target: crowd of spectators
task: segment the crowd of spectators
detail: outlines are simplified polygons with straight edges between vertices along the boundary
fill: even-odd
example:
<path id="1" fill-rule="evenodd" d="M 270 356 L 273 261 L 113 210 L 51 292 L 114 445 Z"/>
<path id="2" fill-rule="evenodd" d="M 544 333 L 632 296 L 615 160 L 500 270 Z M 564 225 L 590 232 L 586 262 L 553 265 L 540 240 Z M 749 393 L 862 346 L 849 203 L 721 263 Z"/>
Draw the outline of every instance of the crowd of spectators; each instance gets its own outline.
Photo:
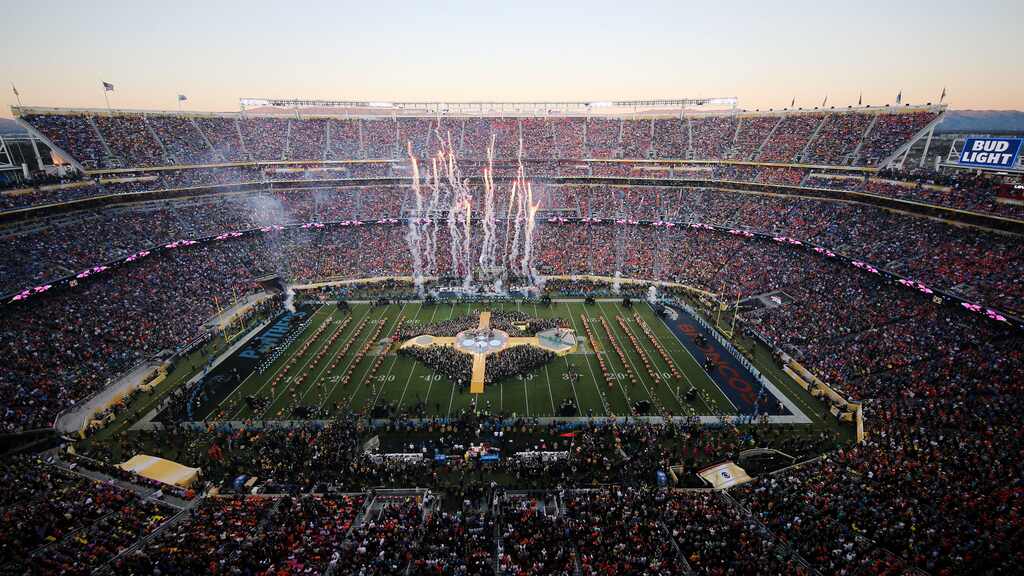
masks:
<path id="1" fill-rule="evenodd" d="M 1009 457 L 1022 451 L 1023 338 L 1017 329 L 885 281 L 880 276 L 789 244 L 743 235 L 751 229 L 798 238 L 1003 309 L 1024 310 L 1024 257 L 1016 237 L 888 212 L 870 206 L 702 189 L 564 186 L 547 190 L 545 210 L 608 220 L 600 223 L 539 223 L 537 266 L 547 274 L 593 274 L 677 281 L 703 290 L 780 296 L 777 303 L 743 315 L 741 328 L 792 354 L 844 396 L 865 402 L 868 440 L 723 494 L 652 491 L 656 472 L 681 461 L 689 472 L 753 446 L 772 446 L 803 456 L 836 448 L 830 437 L 812 441 L 774 438 L 769 431 L 641 424 L 584 427 L 572 437 L 570 455 L 559 461 L 504 459 L 492 466 L 512 484 L 548 490 L 542 495 L 498 495 L 492 510 L 426 512 L 418 498 L 379 498 L 358 522 L 364 496 L 319 495 L 206 497 L 180 524 L 162 526 L 168 510 L 113 484 L 101 483 L 19 456 L 0 465 L 7 491 L 0 499 L 0 544 L 13 566 L 31 565 L 43 573 L 91 572 L 159 527 L 157 536 L 116 562 L 117 573 L 280 573 L 545 574 L 695 573 L 710 574 L 798 573 L 896 574 L 916 566 L 933 574 L 1009 573 L 1021 564 L 1021 463 Z M 409 273 L 402 226 L 372 225 L 287 230 L 169 250 L 5 308 L 0 323 L 5 370 L 0 373 L 0 424 L 5 432 L 45 426 L 141 359 L 193 339 L 222 303 L 251 288 L 252 278 L 269 271 L 302 280 Z M 5 230 L 4 291 L 19 289 L 172 240 L 263 226 L 397 215 L 407 203 L 405 192 L 390 187 L 191 198 L 89 212 Z M 142 432 L 118 440 L 121 455 L 159 444 L 163 454 L 203 469 L 213 483 L 225 484 L 244 473 L 284 492 L 322 492 L 325 485 L 362 491 L 373 486 L 443 485 L 474 500 L 484 491 L 475 463 L 381 462 L 361 450 L 365 434 L 352 419 L 326 425 L 273 429 Z M 341 155 L 334 134 L 362 133 L 361 149 L 383 152 L 396 145 L 394 122 L 327 120 L 320 126 L 219 118 L 104 119 L 67 115 L 35 120 L 98 164 L 106 162 L 102 141 L 128 130 L 111 154 L 153 161 L 161 142 L 170 158 L 201 158 L 205 149 L 166 136 L 199 128 L 219 154 L 242 152 L 241 140 L 264 130 L 278 134 L 256 153 L 292 157 L 323 149 Z M 580 122 L 570 119 L 502 124 L 501 150 L 509 152 L 516 123 L 540 136 L 546 150 L 664 150 L 686 142 L 696 155 L 724 155 L 736 136 L 736 153 L 756 153 L 779 118 L 722 116 L 688 119 L 678 131 L 666 123 Z M 861 158 L 876 159 L 930 120 L 923 112 L 897 114 L 805 116 L 824 123 L 806 158 L 845 163 L 870 124 Z M 982 189 L 984 182 L 887 173 L 876 179 L 809 178 L 812 182 L 896 197 L 957 202 L 947 189 Z M 723 179 L 794 182 L 801 171 L 713 167 Z M 399 336 L 454 335 L 479 323 L 472 315 L 439 324 L 400 326 Z M 444 428 L 447 439 L 505 438 L 468 418 L 456 423 L 398 424 Z M 488 360 L 509 374 L 538 359 L 514 347 Z M 726 226 L 735 234 L 681 225 L 670 228 L 630 223 L 661 218 Z M 763 153 L 793 159 L 807 144 L 774 139 Z M 410 349 L 456 367 L 465 379 L 470 367 L 435 348 Z M 554 491 L 557 484 L 578 487 L 599 482 L 618 485 L 589 492 Z M 491 317 L 496 326 L 513 328 L 525 318 L 508 312 Z M 218 171 L 158 176 L 209 183 Z M 562 430 L 537 423 L 520 426 L 545 432 L 547 446 Z M 397 137 L 425 129 L 429 122 L 402 123 Z M 815 130 L 807 125 L 775 129 L 788 133 Z M 438 272 L 449 273 L 452 265 L 442 253 Z M 418 151 L 431 148 L 429 135 L 416 141 Z M 92 455 L 116 462 L 102 445 Z M 526 334 L 550 326 L 529 324 Z"/>
<path id="2" fill-rule="evenodd" d="M 577 493 L 565 499 L 565 512 L 568 528 L 575 536 L 579 565 L 584 576 L 611 576 L 621 574 L 655 574 L 667 576 L 686 574 L 685 565 L 676 558 L 676 551 L 664 530 L 661 520 L 660 503 L 653 492 L 643 489 L 624 487 Z"/>
<path id="3" fill-rule="evenodd" d="M 759 151 L 782 120 L 780 116 L 740 116 L 735 133 L 735 143 L 731 150 L 730 158 L 736 160 L 752 160 L 757 158 Z"/>
<path id="4" fill-rule="evenodd" d="M 508 378 L 516 376 L 522 376 L 552 361 L 556 357 L 553 352 L 529 345 L 514 345 L 488 356 L 485 368 L 485 383 L 496 383 Z"/>
<path id="5" fill-rule="evenodd" d="M 846 113 L 842 114 L 829 114 L 819 131 L 817 136 L 810 145 L 806 155 L 803 159 L 804 163 L 822 165 L 848 165 L 853 163 L 857 145 L 861 140 L 872 120 L 873 116 L 861 113 Z"/>
<path id="6" fill-rule="evenodd" d="M 763 146 L 757 160 L 764 162 L 776 162 L 785 163 L 803 160 L 803 151 L 810 143 L 818 128 L 825 119 L 826 115 L 816 114 L 790 114 L 783 117 L 771 137 Z"/>
<path id="7" fill-rule="evenodd" d="M 896 110 L 895 113 L 889 113 L 878 116 L 874 124 L 864 136 L 862 147 L 858 155 L 857 162 L 861 164 L 871 166 L 886 158 L 902 144 L 906 142 L 914 135 L 923 129 L 936 118 L 936 113 L 929 111 L 912 111 Z"/>
<path id="8" fill-rule="evenodd" d="M 547 491 L 524 494 L 497 492 L 488 512 L 469 488 L 481 468 L 458 460 L 438 464 L 431 455 L 495 435 L 495 446 L 504 447 L 495 424 L 470 420 L 399 425 L 395 438 L 415 437 L 427 427 L 441 432 L 428 441 L 401 440 L 404 452 L 424 452 L 423 460 L 376 460 L 361 453 L 360 436 L 351 420 L 339 420 L 326 427 L 146 433 L 179 450 L 178 459 L 203 467 L 211 481 L 228 486 L 238 474 L 260 476 L 274 489 L 324 492 L 329 488 L 364 491 L 367 486 L 430 486 L 465 494 L 461 509 L 429 512 L 428 502 L 406 497 L 380 497 L 357 524 L 358 497 L 324 496 L 207 498 L 192 514 L 195 521 L 170 528 L 118 566 L 133 574 L 173 566 L 184 573 L 204 567 L 254 566 L 322 570 L 325 562 L 336 571 L 490 574 L 568 574 L 732 574 L 789 573 L 898 574 L 916 566 L 935 574 L 1003 572 L 1020 562 L 1019 466 L 994 450 L 1018 453 L 1022 439 L 1020 391 L 972 394 L 953 388 L 934 397 L 868 401 L 870 432 L 866 443 L 837 449 L 835 440 L 780 436 L 777 428 L 742 431 L 727 427 L 591 424 L 574 432 L 567 460 L 549 461 L 512 458 L 510 449 L 493 470 L 506 473 L 509 487 L 536 486 Z M 680 462 L 690 474 L 710 462 L 736 458 L 748 446 L 771 446 L 803 458 L 826 449 L 826 457 L 762 477 L 727 494 L 654 490 L 655 472 Z M 523 421 L 504 430 L 535 429 L 535 437 L 556 437 L 557 426 Z M 231 546 L 212 548 L 207 526 L 232 533 Z M 598 481 L 615 486 L 578 490 Z M 557 444 L 517 449 L 561 449 Z M 29 495 L 43 487 L 29 484 L 23 490 Z M 223 447 L 212 461 L 211 443 Z M 173 544 L 190 543 L 185 553 Z"/>
<path id="9" fill-rule="evenodd" d="M 680 553 L 695 574 L 716 574 L 755 575 L 767 573 L 805 575 L 811 573 L 791 556 L 779 552 L 775 540 L 742 511 L 729 503 L 723 495 L 712 492 L 677 492 L 668 497 L 663 512 L 664 523 Z"/>
<path id="10" fill-rule="evenodd" d="M 167 165 L 167 160 L 160 142 L 156 140 L 142 115 L 110 115 L 98 115 L 93 118 L 98 131 L 114 157 L 118 158 L 122 167 L 141 167 Z"/>
<path id="11" fill-rule="evenodd" d="M 498 513 L 501 519 L 500 529 L 503 546 L 499 559 L 500 573 L 516 576 L 524 576 L 532 574 L 549 574 L 553 576 L 569 576 L 576 573 L 576 554 L 572 544 L 571 532 L 563 516 L 548 511 L 550 503 L 547 498 L 507 496 L 502 498 Z"/>
<path id="12" fill-rule="evenodd" d="M 157 501 L 144 499 L 129 489 L 113 483 L 95 480 L 44 461 L 39 455 L 4 456 L 0 469 L 6 489 L 0 501 L 0 569 L 7 573 L 60 574 L 89 574 L 94 569 L 153 531 L 173 514 L 172 509 Z"/>
<path id="13" fill-rule="evenodd" d="M 223 158 L 216 154 L 210 144 L 200 131 L 192 118 L 184 116 L 168 115 L 153 115 L 147 117 L 146 121 L 158 139 L 172 164 L 179 165 L 185 165 L 206 164 L 222 162 Z"/>
<path id="14" fill-rule="evenodd" d="M 516 158 L 522 140 L 524 158 L 539 160 L 591 158 L 672 158 L 753 160 L 787 162 L 798 160 L 824 119 L 825 125 L 808 156 L 836 163 L 875 164 L 935 118 L 935 111 L 916 111 L 838 112 L 799 111 L 786 114 L 749 112 L 648 119 L 597 116 L 577 117 L 481 117 L 429 119 L 419 118 L 375 118 L 355 119 L 242 115 L 222 116 L 125 113 L 107 114 L 50 113 L 25 115 L 24 119 L 88 168 L 153 166 L 168 163 L 204 163 L 212 161 L 241 161 L 399 159 L 406 157 L 410 143 L 415 154 L 423 158 L 438 151 L 440 139 L 449 139 L 461 158 L 483 159 L 493 137 L 497 158 Z M 864 149 L 855 157 L 851 154 L 862 140 Z M 870 131 L 864 129 L 867 121 L 876 119 Z"/>
<path id="15" fill-rule="evenodd" d="M 410 576 L 429 576 L 453 574 L 464 576 L 487 576 L 495 574 L 493 523 L 490 515 L 468 512 L 454 512 L 436 511 L 430 515 L 425 523 L 422 538 L 418 544 L 409 572 Z"/>
<path id="16" fill-rule="evenodd" d="M 332 563 L 336 563 L 346 537 L 363 503 L 363 496 L 308 495 L 299 497 L 285 496 L 277 498 L 235 496 L 208 497 L 190 511 L 187 519 L 164 530 L 158 536 L 116 562 L 116 569 L 118 574 L 228 574 L 237 573 L 290 574 L 323 573 Z"/>
<path id="17" fill-rule="evenodd" d="M 1007 461 L 1000 456 L 1020 451 L 1020 395 L 953 396 L 871 404 L 876 428 L 867 442 L 838 452 L 820 460 L 758 481 L 734 493 L 768 528 L 795 547 L 813 565 L 823 572 L 851 572 L 861 565 L 875 566 L 879 558 L 893 555 L 932 574 L 1001 573 L 1020 563 L 1021 549 L 1014 545 L 1023 530 L 1016 510 L 1020 508 L 1019 461 Z"/>
<path id="18" fill-rule="evenodd" d="M 436 372 L 443 375 L 456 386 L 465 387 L 469 386 L 472 369 L 473 359 L 470 354 L 457 350 L 450 346 L 432 345 L 427 347 L 415 346 L 410 346 L 399 349 L 399 354 L 408 356 L 426 365 Z"/>
<path id="19" fill-rule="evenodd" d="M 599 224 L 540 222 L 536 237 L 537 268 L 544 274 L 591 274 L 669 280 L 716 292 L 723 284 L 742 296 L 789 288 L 802 307 L 823 316 L 822 307 L 854 306 L 868 310 L 871 303 L 844 302 L 830 286 L 864 273 L 792 246 L 680 225 L 669 229 L 631 223 L 629 219 L 665 218 L 768 232 L 805 240 L 972 300 L 1012 312 L 1024 309 L 1024 258 L 1017 237 L 904 215 L 862 205 L 695 189 L 563 187 L 545 196 L 551 210 L 604 219 Z M 399 214 L 408 193 L 394 188 L 340 188 L 329 191 L 304 191 L 198 197 L 76 213 L 57 220 L 6 229 L 3 290 L 9 293 L 183 238 L 200 238 L 237 230 L 314 221 L 339 221 L 354 212 L 375 218 Z M 201 285 L 217 285 L 226 291 L 244 291 L 244 278 L 268 271 L 298 281 L 407 274 L 412 270 L 401 225 L 369 224 L 277 230 L 194 249 L 230 255 L 217 267 L 207 268 Z M 187 294 L 183 286 L 195 286 L 196 271 L 174 271 L 174 262 L 193 262 L 190 249 L 180 253 L 165 251 L 150 255 L 149 260 L 105 273 L 111 280 L 89 280 L 75 290 L 43 299 L 57 316 L 51 322 L 82 316 L 91 298 L 108 295 L 103 307 L 142 295 L 142 285 L 120 285 L 143 269 L 156 269 L 177 281 L 152 289 L 154 294 Z M 786 319 L 806 316 L 784 306 L 777 318 L 767 313 L 765 332 L 780 342 L 810 348 L 791 333 L 810 330 L 787 328 Z M 29 318 L 21 328 L 46 324 L 29 303 L 12 308 L 11 318 Z M 108 326 L 101 333 L 132 334 L 117 325 L 130 322 L 127 314 L 104 319 Z M 438 274 L 450 275 L 451 263 L 446 250 L 438 250 Z M 28 359 L 27 350 L 39 351 L 19 328 L 23 349 L 12 357 Z M 880 356 L 857 369 L 860 376 L 888 363 Z M 878 321 L 929 334 L 935 330 L 883 318 Z M 36 385 L 19 393 L 46 397 L 46 386 Z M 447 230 L 438 230 L 438 246 L 448 245 Z M 73 355 L 74 345 L 58 345 L 62 355 Z M 868 285 L 848 294 L 880 293 Z M 928 323 L 947 322 L 945 314 L 926 318 Z M 184 322 L 179 323 L 174 335 L 189 334 Z M 810 353 L 830 356 L 820 344 Z M 189 309 L 207 314 L 208 304 Z M 203 302 L 206 296 L 191 294 L 191 301 Z M 844 380 L 851 376 L 846 367 L 840 373 Z M 174 339 L 159 340 L 167 347 Z M 115 363 L 117 353 L 105 359 Z"/>

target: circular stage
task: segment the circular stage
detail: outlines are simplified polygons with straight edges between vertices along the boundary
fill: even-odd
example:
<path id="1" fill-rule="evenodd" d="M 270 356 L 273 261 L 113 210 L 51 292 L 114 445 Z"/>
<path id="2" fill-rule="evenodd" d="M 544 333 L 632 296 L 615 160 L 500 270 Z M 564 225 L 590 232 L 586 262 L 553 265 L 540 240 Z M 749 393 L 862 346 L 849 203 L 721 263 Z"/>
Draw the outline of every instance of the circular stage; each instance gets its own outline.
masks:
<path id="1" fill-rule="evenodd" d="M 463 352 L 474 354 L 487 354 L 499 351 L 506 347 L 509 337 L 506 332 L 499 330 L 487 328 L 477 328 L 464 331 L 456 335 L 454 343 L 455 348 Z"/>

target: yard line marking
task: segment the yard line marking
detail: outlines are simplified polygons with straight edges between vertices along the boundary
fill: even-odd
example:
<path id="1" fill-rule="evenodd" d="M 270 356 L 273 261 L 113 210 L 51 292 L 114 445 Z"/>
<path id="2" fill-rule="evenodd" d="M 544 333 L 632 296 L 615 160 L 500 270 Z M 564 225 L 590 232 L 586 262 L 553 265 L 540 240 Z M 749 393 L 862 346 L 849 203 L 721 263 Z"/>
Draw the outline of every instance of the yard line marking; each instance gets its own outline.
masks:
<path id="1" fill-rule="evenodd" d="M 598 400 L 602 397 L 600 387 L 599 389 L 598 381 L 588 354 L 583 354 L 585 355 L 588 368 L 591 373 L 594 386 L 598 394 Z M 579 339 L 582 333 L 578 329 L 570 303 L 564 302 L 569 313 L 569 316 L 576 334 L 577 339 Z M 607 410 L 602 402 L 602 410 L 605 414 L 605 417 L 609 415 Z M 577 402 L 578 407 L 582 416 L 582 406 Z"/>
<path id="2" fill-rule="evenodd" d="M 524 387 L 525 406 L 526 412 L 526 417 L 529 418 L 529 404 L 528 391 L 526 385 L 527 381 L 524 379 L 522 380 Z"/>
<path id="3" fill-rule="evenodd" d="M 292 386 L 288 386 L 281 390 L 281 394 L 273 398 L 262 413 L 260 413 L 260 418 L 263 419 L 267 412 L 271 412 L 271 408 L 275 405 L 279 403 L 277 402 L 286 396 L 284 395 L 288 393 Z M 316 378 L 312 378 L 314 379 L 309 383 L 309 387 L 306 389 L 299 401 L 301 403 L 303 398 L 309 393 L 309 389 L 313 387 L 316 382 Z M 304 369 L 313 361 L 311 356 L 301 368 Z M 316 351 L 313 353 L 321 351 L 323 344 L 316 347 Z M 334 318 L 335 311 L 331 311 L 331 317 Z M 325 373 L 324 372 L 323 367 L 321 370 L 321 374 Z M 336 351 L 332 358 L 337 355 L 337 351 Z M 333 331 L 330 335 L 334 335 Z M 337 328 L 335 331 L 339 331 Z M 328 336 L 329 339 L 332 336 Z M 301 370 L 298 372 L 301 374 Z"/>
<path id="4" fill-rule="evenodd" d="M 395 318 L 395 323 L 392 325 L 390 330 L 384 330 L 384 337 L 390 341 L 390 332 L 396 328 L 398 320 L 402 317 L 402 314 L 408 302 L 403 302 L 402 306 Z M 365 374 L 364 376 L 353 391 L 345 405 L 350 408 L 352 407 L 355 396 L 362 387 L 365 382 Z M 382 319 L 392 305 L 389 304 L 385 307 L 384 314 L 382 314 Z M 386 344 L 385 351 L 391 346 Z M 386 326 L 386 320 L 385 322 L 385 328 Z"/>
<path id="5" fill-rule="evenodd" d="M 556 415 L 555 405 L 553 399 L 553 392 L 551 384 L 549 369 L 548 364 L 544 364 L 544 369 L 548 386 L 549 393 L 549 397 L 551 404 L 552 412 L 552 416 Z M 534 311 L 534 317 L 539 319 L 539 313 L 537 309 L 536 302 L 533 302 L 532 304 Z"/>
<path id="6" fill-rule="evenodd" d="M 367 410 L 371 413 L 381 395 L 391 373 L 398 360 L 398 354 L 396 352 L 392 360 L 387 373 L 382 381 L 381 385 L 371 405 Z M 413 317 L 417 317 L 422 309 L 422 302 L 420 302 L 417 310 Z M 397 321 L 396 325 L 392 327 L 392 331 L 397 328 Z"/>
<path id="7" fill-rule="evenodd" d="M 280 371 L 297 352 L 297 350 L 290 355 L 285 360 L 274 372 L 270 378 L 265 379 L 263 383 L 255 392 L 256 395 L 263 390 L 272 377 L 277 375 Z M 299 337 L 315 324 L 311 321 L 318 314 L 326 308 L 326 305 L 322 305 L 319 309 L 317 309 L 311 317 L 310 325 L 298 335 L 292 345 L 297 344 Z M 234 393 L 242 389 L 244 385 L 256 372 L 255 368 L 237 388 L 226 398 L 224 402 L 227 402 Z M 237 410 L 232 410 L 232 415 L 231 419 L 240 414 L 245 406 L 238 406 Z M 302 348 L 300 344 L 298 348 Z"/>
<path id="8" fill-rule="evenodd" d="M 660 339 L 654 330 L 647 324 L 650 334 L 648 334 L 637 322 L 637 331 L 644 335 L 639 337 L 634 331 L 634 336 L 642 342 L 650 342 L 657 352 L 658 347 L 662 347 Z M 685 411 L 686 408 L 679 399 L 680 394 L 675 394 L 673 397 L 671 383 L 664 378 L 664 373 L 658 370 L 660 377 L 655 384 L 655 391 L 657 391 L 658 384 L 663 384 L 669 391 L 669 396 L 673 398 L 678 405 Z M 654 365 L 663 364 L 671 371 L 672 365 L 659 355 L 661 354 L 647 352 Z M 693 385 L 685 371 L 681 370 L 683 382 L 693 387 Z M 635 312 L 638 318 L 646 324 L 647 323 L 638 312 Z M 675 360 L 670 356 L 675 364 Z M 633 332 L 632 328 L 628 329 Z"/>
<path id="9" fill-rule="evenodd" d="M 271 410 L 274 406 L 286 393 L 292 389 L 292 384 L 297 376 L 302 374 L 305 369 L 313 362 L 316 354 L 322 346 L 322 345 L 311 351 L 311 354 L 297 371 L 297 372 L 282 389 L 281 393 L 272 398 L 271 401 L 263 411 L 261 411 L 259 419 L 264 420 L 266 415 L 271 412 Z M 328 339 L 333 335 L 337 328 L 332 329 L 324 329 Z M 326 323 L 330 323 L 334 317 L 335 311 L 331 311 L 330 316 Z"/>
<path id="10" fill-rule="evenodd" d="M 453 406 L 455 388 L 456 388 L 455 384 L 453 382 L 451 389 L 450 400 L 448 409 L 447 418 L 450 419 L 451 417 L 452 406 Z"/>
<path id="11" fill-rule="evenodd" d="M 330 392 L 326 394 L 319 404 L 319 408 L 322 409 L 333 396 L 341 382 L 340 378 L 332 387 Z M 364 337 L 363 333 L 352 337 L 348 340 L 352 342 L 353 347 L 359 343 L 360 339 Z M 361 322 L 369 318 L 373 310 L 373 305 L 367 305 L 367 312 L 360 321 Z M 343 375 L 349 370 L 354 360 L 354 356 L 348 360 L 348 362 L 342 372 Z M 366 329 L 372 329 L 372 323 L 367 324 Z M 346 353 L 346 356 L 349 351 L 353 351 L 351 346 Z"/>
<path id="12" fill-rule="evenodd" d="M 429 395 L 432 388 L 433 378 L 428 381 L 428 389 L 426 393 L 424 398 L 424 402 L 428 404 L 429 402 Z M 456 304 L 452 304 L 450 314 L 448 320 L 451 320 L 454 316 Z M 452 385 L 454 389 L 455 384 L 453 381 Z M 449 414 L 450 412 L 450 406 L 449 408 Z"/>
<path id="13" fill-rule="evenodd" d="M 303 402 L 310 391 L 316 387 L 316 384 L 323 375 L 325 371 L 329 370 L 330 363 L 336 359 L 341 350 L 345 348 L 345 344 L 350 339 L 346 339 L 334 352 L 317 375 L 312 381 L 309 386 L 302 394 L 299 399 L 299 406 Z M 354 319 L 354 317 L 350 314 L 349 318 Z M 349 324 L 351 325 L 352 321 L 350 320 Z"/>
<path id="14" fill-rule="evenodd" d="M 731 400 L 725 394 L 711 376 L 704 370 L 702 365 L 682 342 L 679 336 L 666 325 L 666 327 L 672 335 L 672 339 L 678 347 L 687 353 L 687 354 L 700 369 L 704 376 L 704 379 L 710 383 L 714 389 L 731 404 L 738 415 L 740 411 Z M 715 412 L 703 399 L 699 393 L 698 396 L 709 411 Z"/>
<path id="15" fill-rule="evenodd" d="M 637 375 L 638 379 L 648 395 L 653 404 L 656 400 L 655 398 L 651 393 L 644 380 L 644 375 L 637 369 L 629 355 L 627 348 L 623 347 L 618 337 L 615 332 L 615 327 L 609 320 L 608 325 L 608 331 L 609 335 L 619 346 L 623 351 L 623 355 L 629 364 L 629 366 Z M 604 318 L 608 317 L 604 310 L 601 302 L 598 302 L 598 306 Z"/>
<path id="16" fill-rule="evenodd" d="M 653 403 L 655 398 L 650 395 L 650 389 L 647 388 L 647 384 L 643 380 L 643 375 L 633 364 L 633 360 L 630 356 L 627 348 L 623 346 L 622 342 L 618 341 L 618 336 L 615 335 L 615 327 L 608 321 L 608 328 L 606 331 L 613 342 L 623 349 L 623 355 L 630 366 L 623 366 L 627 371 L 632 370 L 637 377 L 644 390 L 647 394 L 647 398 Z M 601 313 L 601 317 L 607 321 L 608 316 L 605 312 L 599 299 L 596 306 Z M 627 402 L 632 400 L 628 395 Z M 617 353 L 614 358 L 618 358 Z"/>
<path id="17" fill-rule="evenodd" d="M 650 346 L 646 346 L 641 343 L 650 341 L 646 339 L 642 339 L 636 335 L 635 331 L 629 324 L 630 317 L 623 314 L 622 317 L 623 322 L 621 326 L 627 335 L 627 339 L 636 339 L 642 347 L 636 354 L 642 358 L 646 357 L 656 369 L 659 361 L 664 362 L 657 354 L 653 354 L 650 350 Z M 669 398 L 672 398 L 682 410 L 683 407 L 678 400 L 672 397 L 670 386 L 665 381 L 661 370 L 657 370 L 655 375 L 650 375 L 652 380 L 652 401 L 654 401 L 657 394 L 657 387 L 662 383 L 669 391 Z M 657 403 L 664 407 L 666 403 L 657 395 Z"/>

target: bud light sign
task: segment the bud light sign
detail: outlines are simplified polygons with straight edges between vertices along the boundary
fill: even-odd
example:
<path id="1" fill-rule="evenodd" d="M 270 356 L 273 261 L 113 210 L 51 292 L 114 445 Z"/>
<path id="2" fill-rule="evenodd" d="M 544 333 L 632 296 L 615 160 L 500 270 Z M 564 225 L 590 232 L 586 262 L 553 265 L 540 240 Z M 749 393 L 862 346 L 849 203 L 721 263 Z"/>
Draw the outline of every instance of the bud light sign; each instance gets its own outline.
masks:
<path id="1" fill-rule="evenodd" d="M 959 158 L 959 165 L 996 168 L 1011 168 L 1015 164 L 1022 145 L 1022 138 L 967 138 Z"/>

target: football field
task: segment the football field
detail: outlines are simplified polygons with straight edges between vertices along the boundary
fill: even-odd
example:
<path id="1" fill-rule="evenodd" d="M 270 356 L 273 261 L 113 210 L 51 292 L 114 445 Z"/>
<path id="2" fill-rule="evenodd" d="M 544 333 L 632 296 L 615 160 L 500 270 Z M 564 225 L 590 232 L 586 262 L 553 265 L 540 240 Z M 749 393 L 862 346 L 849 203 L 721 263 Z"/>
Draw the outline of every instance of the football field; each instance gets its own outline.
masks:
<path id="1" fill-rule="evenodd" d="M 557 318 L 577 335 L 579 350 L 557 358 L 532 372 L 487 385 L 477 400 L 477 410 L 513 417 L 542 417 L 567 416 L 559 409 L 567 399 L 579 408 L 572 416 L 636 416 L 636 407 L 648 403 L 648 415 L 691 415 L 738 414 L 738 409 L 678 336 L 644 301 L 625 308 L 620 301 L 601 301 L 588 305 L 580 301 L 554 301 L 548 305 L 522 301 L 495 303 L 434 303 L 412 302 L 381 305 L 354 302 L 346 310 L 332 304 L 307 307 L 309 321 L 259 369 L 248 374 L 216 404 L 198 412 L 206 420 L 277 420 L 322 419 L 346 410 L 369 414 L 390 408 L 390 415 L 433 418 L 454 416 L 471 407 L 474 395 L 424 364 L 396 352 L 401 342 L 393 341 L 402 320 L 431 324 L 454 319 L 482 310 L 517 311 L 533 318 Z M 693 385 L 700 393 L 688 401 L 685 393 Z"/>

